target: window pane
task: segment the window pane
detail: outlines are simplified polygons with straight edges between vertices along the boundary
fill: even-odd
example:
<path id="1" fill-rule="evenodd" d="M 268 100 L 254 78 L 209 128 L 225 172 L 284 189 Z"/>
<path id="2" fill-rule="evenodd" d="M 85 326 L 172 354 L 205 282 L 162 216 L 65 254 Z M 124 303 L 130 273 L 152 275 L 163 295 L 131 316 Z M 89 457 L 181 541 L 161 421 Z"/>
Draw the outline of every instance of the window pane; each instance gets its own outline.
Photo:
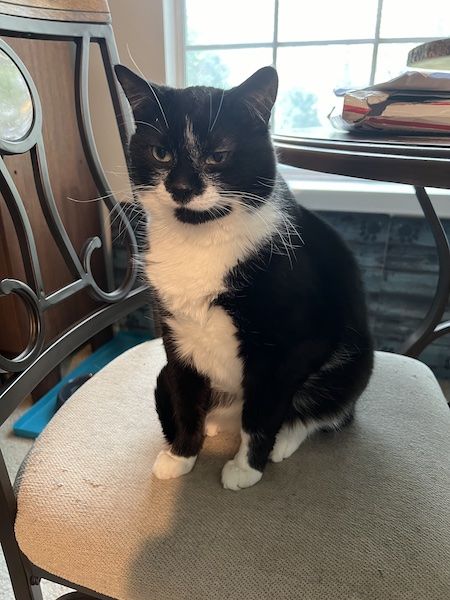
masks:
<path id="1" fill-rule="evenodd" d="M 374 37 L 375 33 L 378 0 L 334 0 L 317 0 L 307 3 L 296 0 L 279 0 L 279 17 L 278 40 L 282 42 L 322 40 L 355 39 L 370 39 Z"/>
<path id="2" fill-rule="evenodd" d="M 272 64 L 272 48 L 263 48 L 220 50 L 194 50 L 186 52 L 186 85 L 202 85 L 228 88 L 239 84 L 261 67 Z"/>
<path id="3" fill-rule="evenodd" d="M 448 37 L 449 32 L 450 12 L 450 4 L 449 0 L 426 0 L 426 2 L 415 2 L 412 0 L 384 0 L 382 10 L 382 16 L 380 34 L 382 38 L 389 37 L 425 37 L 427 36 Z"/>
<path id="4" fill-rule="evenodd" d="M 401 74 L 406 68 L 407 56 L 409 51 L 418 44 L 412 43 L 407 44 L 405 43 L 400 44 L 390 43 L 379 44 L 376 74 L 374 83 L 378 84 L 389 80 Z"/>
<path id="5" fill-rule="evenodd" d="M 327 116 L 336 104 L 336 100 L 333 90 L 337 88 L 365 87 L 369 82 L 373 47 L 369 44 L 359 44 L 355 45 L 334 45 L 288 48 L 279 48 L 277 66 L 280 79 L 280 85 L 275 116 L 275 132 L 294 135 L 301 128 L 323 125 L 328 123 Z"/>
<path id="6" fill-rule="evenodd" d="M 188 45 L 197 44 L 219 44 L 272 42 L 274 26 L 274 0 L 186 0 L 186 16 L 187 20 L 186 39 Z"/>

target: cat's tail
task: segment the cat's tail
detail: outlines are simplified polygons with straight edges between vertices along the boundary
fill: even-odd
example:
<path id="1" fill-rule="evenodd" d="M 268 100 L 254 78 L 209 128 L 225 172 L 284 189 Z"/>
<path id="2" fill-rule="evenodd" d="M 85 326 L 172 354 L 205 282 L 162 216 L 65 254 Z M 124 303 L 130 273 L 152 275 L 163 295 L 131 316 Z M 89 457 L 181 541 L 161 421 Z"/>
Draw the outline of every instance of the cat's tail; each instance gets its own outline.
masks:
<path id="1" fill-rule="evenodd" d="M 369 338 L 364 346 L 346 343 L 342 343 L 325 363 L 314 373 L 309 376 L 294 396 L 293 401 L 293 407 L 295 418 L 299 418 L 306 424 L 314 424 L 317 429 L 328 430 L 339 429 L 351 422 L 353 418 L 355 403 L 367 385 L 373 368 L 373 349 Z"/>

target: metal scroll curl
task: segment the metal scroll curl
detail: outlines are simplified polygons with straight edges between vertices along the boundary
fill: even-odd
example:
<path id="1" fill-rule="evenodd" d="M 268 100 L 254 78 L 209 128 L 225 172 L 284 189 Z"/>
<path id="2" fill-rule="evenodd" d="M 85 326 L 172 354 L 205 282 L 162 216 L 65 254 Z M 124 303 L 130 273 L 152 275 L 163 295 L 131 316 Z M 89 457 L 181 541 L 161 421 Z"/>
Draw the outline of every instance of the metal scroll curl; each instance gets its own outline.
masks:
<path id="1" fill-rule="evenodd" d="M 29 339 L 26 348 L 17 356 L 13 358 L 8 358 L 0 354 L 0 372 L 20 372 L 27 368 L 37 357 L 43 348 L 45 336 L 45 328 L 43 314 L 39 300 L 33 290 L 25 283 L 15 279 L 5 279 L 0 282 L 0 296 L 15 294 L 21 298 L 26 306 L 29 322 Z"/>
<path id="2" fill-rule="evenodd" d="M 129 220 L 120 204 L 116 200 L 110 189 L 100 161 L 94 138 L 90 114 L 88 96 L 89 53 L 90 45 L 89 37 L 85 36 L 78 41 L 76 56 L 76 83 L 77 91 L 76 104 L 82 142 L 90 169 L 98 190 L 101 192 L 103 201 L 110 212 L 118 211 L 117 217 L 121 220 L 124 231 L 128 239 L 128 247 L 131 257 L 125 279 L 118 288 L 110 292 L 101 289 L 94 279 L 91 266 L 91 259 L 93 252 L 103 246 L 103 242 L 97 237 L 89 239 L 84 247 L 82 259 L 92 292 L 95 297 L 107 302 L 116 302 L 126 297 L 136 282 L 137 276 L 137 262 L 133 259 L 138 253 L 138 247 L 135 234 Z"/>
<path id="3" fill-rule="evenodd" d="M 82 259 L 84 268 L 88 278 L 89 290 L 95 298 L 108 302 L 115 302 L 125 297 L 132 288 L 135 282 L 135 277 L 131 273 L 134 262 L 129 265 L 128 271 L 124 281 L 119 287 L 111 292 L 104 291 L 97 283 L 93 274 L 92 269 L 91 261 L 93 253 L 96 249 L 102 248 L 102 240 L 97 236 L 86 241 L 82 253 Z"/>

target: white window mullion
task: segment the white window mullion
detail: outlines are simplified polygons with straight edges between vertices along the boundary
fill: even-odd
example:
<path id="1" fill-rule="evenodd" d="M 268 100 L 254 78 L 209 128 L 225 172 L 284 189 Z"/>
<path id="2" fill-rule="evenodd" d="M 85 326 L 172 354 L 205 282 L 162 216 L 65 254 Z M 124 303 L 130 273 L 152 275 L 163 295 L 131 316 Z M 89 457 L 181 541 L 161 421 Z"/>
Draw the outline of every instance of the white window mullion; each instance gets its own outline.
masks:
<path id="1" fill-rule="evenodd" d="M 279 4 L 279 0 L 275 0 L 274 5 L 274 11 L 273 44 L 273 57 L 272 59 L 273 65 L 276 69 L 277 64 L 278 42 L 278 24 Z M 275 125 L 275 110 L 273 110 L 270 122 L 271 130 L 273 132 L 276 130 Z"/>
<path id="2" fill-rule="evenodd" d="M 380 31 L 382 14 L 383 0 L 378 0 L 377 15 L 376 20 L 375 35 L 373 49 L 372 64 L 370 78 L 370 85 L 374 84 L 375 77 L 377 64 L 379 43 L 380 43 Z"/>
<path id="3" fill-rule="evenodd" d="M 175 87 L 184 87 L 186 80 L 186 12 L 185 0 L 163 0 L 164 32 L 165 59 L 166 81 L 167 84 Z"/>
<path id="4" fill-rule="evenodd" d="M 278 26 L 279 4 L 279 0 L 275 0 L 274 5 L 274 26 L 273 31 L 274 29 L 273 38 L 273 64 L 275 68 L 277 64 L 278 41 Z"/>

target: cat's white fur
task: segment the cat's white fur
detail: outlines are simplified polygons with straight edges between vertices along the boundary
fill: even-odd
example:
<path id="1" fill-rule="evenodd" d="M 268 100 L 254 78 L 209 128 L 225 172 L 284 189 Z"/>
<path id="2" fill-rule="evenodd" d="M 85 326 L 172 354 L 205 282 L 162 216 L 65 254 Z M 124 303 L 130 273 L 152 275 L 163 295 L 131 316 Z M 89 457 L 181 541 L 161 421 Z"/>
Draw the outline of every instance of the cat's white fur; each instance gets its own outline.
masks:
<path id="1" fill-rule="evenodd" d="M 197 158 L 199 153 L 199 147 L 198 140 L 193 130 L 193 124 L 190 118 L 186 116 L 186 126 L 184 134 L 186 146 L 186 149 L 192 158 Z"/>
<path id="2" fill-rule="evenodd" d="M 153 473 L 160 479 L 170 479 L 179 477 L 190 472 L 194 466 L 197 456 L 189 457 L 182 457 L 174 454 L 168 449 L 163 449 L 158 455 L 153 467 Z"/>
<path id="3" fill-rule="evenodd" d="M 220 307 L 210 305 L 226 289 L 224 279 L 227 273 L 252 253 L 282 225 L 282 216 L 274 203 L 267 203 L 257 211 L 248 211 L 239 203 L 234 204 L 231 214 L 219 219 L 199 225 L 192 225 L 179 222 L 174 215 L 176 204 L 161 182 L 156 188 L 141 195 L 141 200 L 150 214 L 149 232 L 150 250 L 146 258 L 146 270 L 149 280 L 172 315 L 169 324 L 173 332 L 180 359 L 195 366 L 198 371 L 209 377 L 214 389 L 232 394 L 239 400 L 242 396 L 242 362 L 238 353 L 238 343 L 235 326 L 230 316 Z M 189 203 L 189 209 L 203 210 L 224 204 L 213 184 L 209 184 L 204 192 Z M 173 464 L 161 453 L 154 468 L 155 475 L 163 477 L 166 469 L 173 474 Z M 239 484 L 227 483 L 226 488 Z M 229 465 L 226 472 L 231 473 L 232 469 Z M 224 486 L 228 477 L 224 474 Z M 237 464 L 244 464 L 240 458 Z"/>
<path id="4" fill-rule="evenodd" d="M 252 468 L 249 464 L 248 458 L 249 444 L 250 436 L 241 430 L 241 444 L 239 450 L 233 459 L 226 463 L 222 471 L 222 483 L 225 489 L 237 491 L 251 486 L 257 483 L 262 477 L 262 472 Z"/>
<path id="5" fill-rule="evenodd" d="M 283 425 L 277 435 L 274 447 L 270 455 L 270 459 L 274 462 L 280 462 L 293 454 L 307 437 L 310 432 L 315 430 L 315 426 L 309 427 L 299 420 L 293 424 L 289 424 Z"/>
<path id="6" fill-rule="evenodd" d="M 213 437 L 219 433 L 224 431 L 229 432 L 236 432 L 240 430 L 242 415 L 242 408 L 243 404 L 242 399 L 233 395 L 231 403 L 229 398 L 225 398 L 222 402 L 213 408 L 207 415 L 205 425 L 205 432 L 208 437 Z"/>
<path id="7" fill-rule="evenodd" d="M 332 418 L 316 421 L 312 420 L 306 423 L 298 420 L 291 424 L 284 424 L 276 436 L 275 444 L 270 455 L 271 462 L 280 462 L 285 459 L 290 457 L 309 436 L 316 431 L 326 427 L 333 429 L 339 430 L 345 414 L 343 413 Z"/>

